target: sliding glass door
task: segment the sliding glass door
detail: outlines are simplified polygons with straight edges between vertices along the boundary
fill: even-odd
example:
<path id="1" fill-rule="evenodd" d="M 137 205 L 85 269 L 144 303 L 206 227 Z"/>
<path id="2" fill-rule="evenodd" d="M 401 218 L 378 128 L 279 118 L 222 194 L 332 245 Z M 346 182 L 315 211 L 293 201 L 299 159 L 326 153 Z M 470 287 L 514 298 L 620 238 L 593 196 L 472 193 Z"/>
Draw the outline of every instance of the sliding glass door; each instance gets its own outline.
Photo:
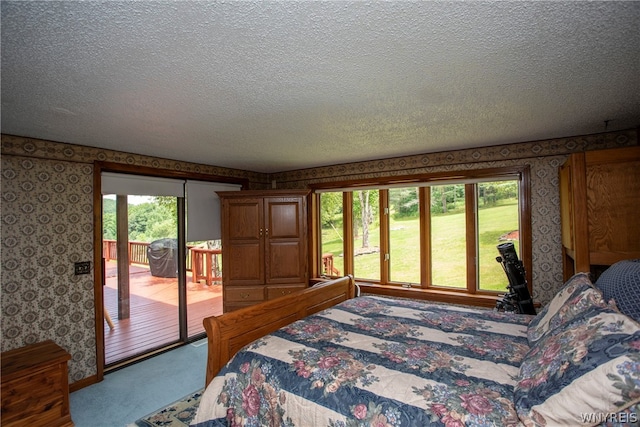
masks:
<path id="1" fill-rule="evenodd" d="M 101 175 L 102 209 L 102 241 L 105 367 L 120 366 L 128 361 L 174 344 L 185 343 L 204 336 L 203 318 L 222 314 L 222 269 L 220 234 L 220 209 L 217 191 L 238 190 L 239 185 L 146 176 L 133 174 L 111 173 L 102 171 Z"/>
<path id="2" fill-rule="evenodd" d="M 105 365 L 110 366 L 180 341 L 180 306 L 182 302 L 180 287 L 180 269 L 178 242 L 178 223 L 177 210 L 178 198 L 170 196 L 156 197 L 149 196 L 103 195 L 103 237 L 104 283 L 103 290 L 105 317 Z"/>

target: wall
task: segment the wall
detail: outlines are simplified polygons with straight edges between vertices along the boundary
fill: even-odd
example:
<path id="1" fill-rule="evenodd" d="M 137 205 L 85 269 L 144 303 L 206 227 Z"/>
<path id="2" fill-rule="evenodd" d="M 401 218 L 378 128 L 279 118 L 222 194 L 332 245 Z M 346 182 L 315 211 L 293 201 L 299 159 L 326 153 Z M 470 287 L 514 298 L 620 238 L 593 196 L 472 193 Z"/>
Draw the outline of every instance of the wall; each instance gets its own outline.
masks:
<path id="1" fill-rule="evenodd" d="M 633 145 L 638 145 L 637 132 L 632 130 L 622 132 L 413 156 L 308 169 L 270 175 L 156 158 L 87 147 L 2 135 L 1 183 L 2 187 L 1 224 L 1 273 L 0 296 L 2 351 L 53 338 L 73 355 L 69 365 L 70 382 L 75 382 L 96 374 L 93 274 L 73 276 L 74 261 L 93 260 L 93 162 L 97 160 L 186 172 L 248 179 L 252 189 L 269 188 L 272 180 L 276 180 L 278 188 L 304 188 L 310 183 L 380 176 L 402 175 L 447 170 L 529 164 L 532 171 L 533 241 L 533 287 L 536 300 L 546 302 L 561 283 L 561 271 L 558 199 L 558 167 L 570 152 Z"/>
<path id="2" fill-rule="evenodd" d="M 91 274 L 75 276 L 73 272 L 74 261 L 93 260 L 93 161 L 100 160 L 179 171 L 249 179 L 251 188 L 266 187 L 265 175 L 256 173 L 188 163 L 52 142 L 2 135 L 1 264 L 0 312 L 2 316 L 1 335 L 1 350 L 5 351 L 51 338 L 73 355 L 68 368 L 71 383 L 96 375 L 96 349 L 93 268 Z"/>
<path id="3" fill-rule="evenodd" d="M 73 276 L 73 265 L 75 261 L 93 260 L 93 234 L 92 165 L 60 160 L 46 160 L 22 156 L 7 156 L 2 154 L 2 286 L 1 290 L 2 328 L 2 351 L 49 339 L 53 340 L 71 353 L 70 370 L 70 382 L 95 374 L 96 362 L 93 275 Z"/>
<path id="4" fill-rule="evenodd" d="M 315 168 L 272 174 L 270 179 L 275 181 L 278 188 L 306 188 L 309 184 L 336 181 L 430 173 L 435 172 L 526 165 L 531 167 L 532 243 L 532 276 L 533 298 L 537 303 L 547 304 L 562 284 L 562 270 L 558 168 L 572 152 L 621 147 L 638 144 L 637 130 L 624 131 L 479 148 L 417 155 Z"/>

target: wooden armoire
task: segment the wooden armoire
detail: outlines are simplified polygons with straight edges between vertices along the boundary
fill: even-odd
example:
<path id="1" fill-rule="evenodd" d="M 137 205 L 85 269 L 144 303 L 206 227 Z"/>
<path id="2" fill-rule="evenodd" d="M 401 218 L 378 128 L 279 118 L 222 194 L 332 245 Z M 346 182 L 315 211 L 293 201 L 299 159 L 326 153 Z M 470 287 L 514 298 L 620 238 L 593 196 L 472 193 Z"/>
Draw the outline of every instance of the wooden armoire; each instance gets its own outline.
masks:
<path id="1" fill-rule="evenodd" d="M 307 287 L 309 283 L 308 244 L 308 220 L 307 211 L 309 191 L 269 190 L 265 191 L 227 191 L 218 193 L 221 200 L 222 218 L 222 253 L 223 299 L 224 313 L 287 294 Z"/>
<path id="2" fill-rule="evenodd" d="M 560 169 L 560 189 L 563 273 L 565 280 L 578 272 L 591 272 L 595 279 L 604 269 L 620 260 L 635 258 L 640 258 L 640 146 L 572 153 Z"/>

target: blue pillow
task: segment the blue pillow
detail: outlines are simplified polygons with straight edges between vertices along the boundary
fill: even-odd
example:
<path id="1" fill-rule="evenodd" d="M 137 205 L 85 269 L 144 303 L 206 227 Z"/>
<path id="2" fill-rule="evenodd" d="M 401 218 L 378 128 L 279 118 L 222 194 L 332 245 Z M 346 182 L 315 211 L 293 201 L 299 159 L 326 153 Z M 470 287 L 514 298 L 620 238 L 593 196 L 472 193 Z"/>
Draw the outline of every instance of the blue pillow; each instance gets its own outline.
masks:
<path id="1" fill-rule="evenodd" d="M 624 314 L 640 322 L 640 259 L 626 260 L 617 262 L 604 271 L 595 283 L 596 287 L 602 291 L 604 299 L 608 302 L 613 299 L 618 309 Z"/>

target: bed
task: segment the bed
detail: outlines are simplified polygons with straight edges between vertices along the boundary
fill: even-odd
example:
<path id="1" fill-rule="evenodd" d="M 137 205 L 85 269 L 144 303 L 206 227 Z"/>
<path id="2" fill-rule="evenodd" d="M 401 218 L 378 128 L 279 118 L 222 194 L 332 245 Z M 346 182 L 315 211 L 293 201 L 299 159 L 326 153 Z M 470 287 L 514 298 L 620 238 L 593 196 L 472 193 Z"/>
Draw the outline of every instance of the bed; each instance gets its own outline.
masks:
<path id="1" fill-rule="evenodd" d="M 374 296 L 358 296 L 352 277 L 331 280 L 295 294 L 205 320 L 209 347 L 207 386 L 192 426 L 399 426 L 619 425 L 637 420 L 640 397 L 640 328 L 637 322 L 617 310 L 613 301 L 606 301 L 586 274 L 578 274 L 565 283 L 552 302 L 535 316 L 499 312 L 484 309 Z"/>

